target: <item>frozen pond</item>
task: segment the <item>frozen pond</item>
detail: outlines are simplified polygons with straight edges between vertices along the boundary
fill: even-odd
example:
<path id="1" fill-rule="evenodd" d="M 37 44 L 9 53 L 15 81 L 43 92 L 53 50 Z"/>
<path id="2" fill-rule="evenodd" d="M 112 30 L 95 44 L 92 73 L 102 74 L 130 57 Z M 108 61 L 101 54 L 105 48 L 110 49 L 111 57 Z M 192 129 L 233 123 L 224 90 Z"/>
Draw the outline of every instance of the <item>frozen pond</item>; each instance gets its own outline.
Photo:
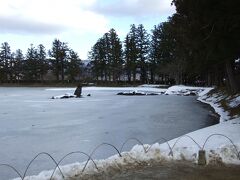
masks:
<path id="1" fill-rule="evenodd" d="M 34 156 L 40 152 L 49 152 L 57 161 L 66 154 L 73 151 L 82 151 L 90 154 L 93 149 L 98 145 L 104 142 L 111 143 L 119 148 L 127 138 L 138 138 L 144 143 L 152 143 L 157 139 L 163 137 L 169 140 L 177 137 L 189 132 L 217 123 L 215 118 L 212 117 L 208 106 L 196 101 L 196 97 L 168 96 L 163 95 L 155 96 L 117 96 L 116 93 L 120 92 L 120 89 L 96 88 L 83 88 L 83 94 L 84 98 L 64 99 L 50 99 L 55 95 L 60 95 L 68 92 L 73 93 L 75 89 L 65 89 L 45 90 L 48 88 L 0 88 L 0 163 L 5 163 L 15 166 L 22 174 L 27 165 Z M 54 164 L 45 157 L 37 159 L 27 174 L 37 174 L 43 170 L 55 168 Z M 117 153 L 107 147 L 98 150 L 93 158 L 105 158 Z M 4 167 L 0 167 L 0 175 L 1 179 L 7 179 L 16 177 L 15 173 Z M 72 163 L 78 161 L 85 161 L 86 157 L 77 155 L 64 161 L 62 164 Z M 136 142 L 130 141 L 123 151 L 129 150 Z M 90 97 L 85 96 L 90 93 Z"/>

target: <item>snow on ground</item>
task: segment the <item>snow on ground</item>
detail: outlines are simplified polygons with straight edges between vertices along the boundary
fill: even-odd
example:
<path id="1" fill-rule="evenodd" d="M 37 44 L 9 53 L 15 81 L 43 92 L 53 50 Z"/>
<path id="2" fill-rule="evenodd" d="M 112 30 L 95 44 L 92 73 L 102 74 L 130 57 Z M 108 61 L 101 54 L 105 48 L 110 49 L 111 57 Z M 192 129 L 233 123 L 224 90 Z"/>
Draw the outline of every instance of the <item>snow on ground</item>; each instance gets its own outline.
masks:
<path id="1" fill-rule="evenodd" d="M 104 91 L 108 90 L 123 91 L 130 91 L 128 92 L 137 91 L 145 91 L 156 92 L 161 93 L 166 91 L 168 89 L 156 88 L 153 86 L 149 86 L 145 87 L 147 86 L 130 87 L 96 87 L 92 86 L 90 87 L 83 87 L 83 92 L 86 91 L 92 90 L 93 91 L 95 90 L 102 91 L 100 90 Z M 45 90 L 52 91 L 73 91 L 77 88 L 49 88 Z"/>
<path id="2" fill-rule="evenodd" d="M 229 116 L 229 113 L 222 108 L 219 103 L 222 99 L 227 98 L 223 95 L 216 93 L 209 95 L 208 93 L 214 88 L 201 88 L 181 86 L 179 87 L 175 86 L 168 89 L 166 93 L 170 93 L 174 91 L 181 91 L 183 92 L 187 89 L 194 89 L 198 91 L 198 100 L 202 102 L 210 105 L 214 108 L 215 112 L 220 115 L 220 123 L 216 125 L 201 129 L 190 133 L 183 137 L 179 139 L 179 146 L 176 146 L 175 154 L 178 154 L 179 156 L 175 155 L 176 159 L 180 158 L 184 153 L 184 158 L 191 160 L 197 161 L 197 156 L 196 154 L 199 148 L 206 150 L 208 162 L 219 161 L 229 164 L 240 164 L 239 154 L 240 150 L 240 115 L 233 119 Z M 238 100 L 240 96 L 236 96 L 231 100 L 231 104 L 239 104 Z M 169 142 L 169 144 L 175 143 L 178 139 L 174 139 Z M 192 138 L 198 143 L 200 147 L 191 139 Z"/>
<path id="3" fill-rule="evenodd" d="M 57 99 L 70 98 L 74 98 L 77 96 L 71 93 L 66 93 L 63 95 L 53 96 L 52 99 Z"/>
<path id="4" fill-rule="evenodd" d="M 120 91 L 124 94 L 132 93 L 136 93 L 144 95 L 148 95 L 152 93 L 161 94 L 163 94 L 167 89 L 160 88 L 156 88 L 160 86 L 161 85 L 140 85 L 142 86 L 134 87 L 97 87 L 93 86 L 89 87 L 83 87 L 83 94 L 87 91 L 105 91 L 107 90 L 112 91 L 112 90 L 116 91 Z M 53 96 L 52 99 L 56 99 L 71 98 L 76 96 L 72 94 L 74 92 L 76 88 L 49 88 L 44 90 L 51 91 L 63 91 L 64 93 L 65 94 Z"/>
<path id="5" fill-rule="evenodd" d="M 230 102 L 229 106 L 233 108 L 239 106 L 240 104 L 240 94 L 236 95 L 238 96 L 233 97 L 233 98 Z"/>
<path id="6" fill-rule="evenodd" d="M 225 98 L 216 94 L 208 95 L 206 94 L 214 88 L 204 88 L 181 86 L 174 86 L 169 88 L 165 93 L 169 95 L 172 94 L 183 95 L 188 92 L 193 90 L 198 93 L 199 97 L 198 100 L 211 105 L 220 116 L 220 124 L 215 125 L 192 132 L 163 144 L 156 143 L 152 145 L 135 145 L 130 152 L 122 152 L 122 157 L 115 155 L 106 159 L 95 161 L 98 171 L 91 161 L 88 165 L 84 173 L 81 172 L 86 162 L 73 164 L 60 167 L 65 177 L 80 177 L 84 174 L 90 175 L 97 172 L 116 171 L 116 170 L 121 171 L 127 166 L 136 166 L 143 162 L 148 163 L 153 161 L 156 162 L 176 160 L 187 160 L 197 164 L 198 158 L 198 151 L 203 148 L 206 152 L 207 163 L 212 164 L 224 163 L 229 164 L 236 164 L 240 165 L 239 155 L 240 149 L 240 116 L 230 120 L 229 114 L 222 109 L 218 103 L 220 99 Z M 45 171 L 36 176 L 27 177 L 26 180 L 38 180 L 49 179 L 53 171 Z M 232 99 L 230 104 L 234 106 L 239 103 L 239 96 L 237 96 Z M 61 175 L 58 169 L 55 173 L 55 179 L 61 179 Z M 123 90 L 127 89 L 120 89 Z"/>
<path id="7" fill-rule="evenodd" d="M 193 87 L 181 85 L 177 85 L 179 86 L 172 86 L 167 89 L 165 93 L 167 95 L 190 95 L 190 93 L 198 94 L 206 89 L 202 87 Z"/>
<path id="8" fill-rule="evenodd" d="M 159 88 L 160 87 L 165 88 L 169 85 L 161 84 L 144 84 L 139 86 L 140 87 L 146 87 Z"/>

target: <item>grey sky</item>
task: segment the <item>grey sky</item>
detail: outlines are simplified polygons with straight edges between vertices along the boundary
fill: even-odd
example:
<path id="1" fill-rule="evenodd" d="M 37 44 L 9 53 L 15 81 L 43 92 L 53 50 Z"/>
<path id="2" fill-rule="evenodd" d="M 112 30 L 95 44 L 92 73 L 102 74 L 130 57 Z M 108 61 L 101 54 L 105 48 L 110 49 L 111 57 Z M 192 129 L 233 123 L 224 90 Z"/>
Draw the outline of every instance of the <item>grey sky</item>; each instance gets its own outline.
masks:
<path id="1" fill-rule="evenodd" d="M 45 22 L 41 22 L 28 19 L 24 19 L 20 17 L 12 16 L 8 17 L 0 16 L 0 25 L 1 23 L 0 33 L 15 34 L 23 34 L 21 35 L 28 34 L 48 34 L 48 35 L 61 33 L 62 32 L 67 29 L 67 28 L 61 25 L 56 25 Z"/>
<path id="2" fill-rule="evenodd" d="M 166 21 L 167 17 L 174 13 L 175 8 L 171 6 L 171 0 L 0 0 L 0 43 L 7 42 L 9 43 L 13 51 L 19 48 L 26 52 L 27 48 L 32 44 L 36 46 L 39 44 L 43 44 L 47 49 L 51 48 L 52 41 L 56 38 L 68 43 L 71 48 L 79 53 L 79 55 L 82 59 L 86 59 L 89 51 L 99 38 L 111 28 L 115 28 L 122 41 L 128 32 L 131 24 L 143 24 L 149 32 L 152 27 L 163 21 Z"/>
<path id="3" fill-rule="evenodd" d="M 139 18 L 139 16 L 145 16 L 143 17 L 150 16 L 148 17 L 155 16 L 160 16 L 165 14 L 169 14 L 174 12 L 174 8 L 170 8 L 170 7 L 169 3 L 172 1 L 166 0 L 123 0 L 109 1 L 109 4 L 104 4 L 99 0 L 91 7 L 92 10 L 105 15 L 116 16 L 124 16 L 124 17 L 128 16 L 132 17 Z"/>

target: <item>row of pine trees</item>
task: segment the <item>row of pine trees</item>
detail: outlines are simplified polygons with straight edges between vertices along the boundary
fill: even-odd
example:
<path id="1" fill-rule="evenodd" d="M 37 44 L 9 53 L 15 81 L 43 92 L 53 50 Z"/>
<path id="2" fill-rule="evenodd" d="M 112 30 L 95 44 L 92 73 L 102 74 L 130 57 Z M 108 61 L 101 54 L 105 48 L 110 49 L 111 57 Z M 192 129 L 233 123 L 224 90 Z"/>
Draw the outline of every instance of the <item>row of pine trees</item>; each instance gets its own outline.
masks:
<path id="1" fill-rule="evenodd" d="M 141 74 L 140 75 L 140 79 L 141 83 L 146 83 L 148 80 L 148 74 L 151 69 L 151 82 L 155 83 L 154 74 L 151 58 L 150 60 L 149 56 L 156 52 L 150 51 L 155 45 L 156 47 L 155 43 L 150 41 L 150 35 L 147 31 L 142 24 L 138 25 L 132 24 L 130 30 L 122 44 L 115 30 L 113 29 L 103 35 L 95 44 L 92 48 L 89 54 L 89 58 L 92 62 L 93 67 L 93 71 L 95 78 L 107 81 L 111 81 L 115 82 L 121 80 L 123 75 L 127 77 L 128 83 L 135 83 L 137 73 Z M 157 31 L 157 26 L 153 31 L 153 32 Z M 151 38 L 154 39 L 154 37 Z"/>
<path id="2" fill-rule="evenodd" d="M 97 80 L 116 83 L 123 80 L 131 84 L 136 83 L 154 83 L 204 85 L 209 85 L 226 86 L 233 92 L 238 92 L 240 89 L 240 25 L 239 1 L 211 0 L 173 0 L 172 3 L 176 8 L 176 12 L 167 21 L 154 26 L 149 34 L 142 24 L 138 25 L 132 24 L 123 41 L 121 41 L 116 32 L 113 28 L 96 41 L 89 53 L 89 59 L 91 62 L 93 80 Z M 25 57 L 20 49 L 15 52 L 11 52 L 10 47 L 8 43 L 3 43 L 0 50 L 0 82 L 15 82 L 21 80 L 32 82 L 33 81 L 43 81 L 47 72 L 51 71 L 55 76 L 56 81 L 63 81 L 67 79 L 74 81 L 82 73 L 81 61 L 76 52 L 69 48 L 67 43 L 55 39 L 52 44 L 52 48 L 47 51 L 43 45 L 35 47 L 32 44 Z"/>
<path id="3" fill-rule="evenodd" d="M 178 83 L 176 84 L 185 83 L 193 84 L 199 77 L 193 77 L 193 79 L 184 79 L 183 75 L 185 63 L 174 58 L 175 42 L 170 42 L 170 39 L 168 30 L 168 21 L 155 26 L 151 31 L 150 35 L 142 24 L 136 25 L 132 24 L 123 42 L 121 42 L 115 30 L 113 29 L 103 35 L 95 44 L 89 54 L 89 59 L 91 60 L 93 68 L 92 68 L 95 79 L 115 82 L 123 79 L 127 79 L 128 83 L 136 83 L 137 81 L 141 83 Z M 136 79 L 138 73 L 140 78 Z"/>
<path id="4" fill-rule="evenodd" d="M 2 43 L 0 50 L 0 82 L 5 83 L 28 82 L 43 82 L 46 80 L 45 75 L 50 71 L 54 76 L 56 81 L 64 81 L 68 76 L 68 80 L 74 81 L 77 76 L 81 73 L 81 67 L 82 63 L 77 53 L 68 46 L 67 43 L 61 41 L 57 39 L 55 39 L 52 44 L 52 48 L 47 51 L 45 47 L 41 44 L 35 47 L 31 44 L 27 51 L 28 52 L 24 55 L 21 49 L 18 49 L 12 53 L 10 45 L 6 42 Z"/>
<path id="5" fill-rule="evenodd" d="M 115 81 L 120 80 L 122 75 L 127 76 L 129 83 L 136 81 L 136 73 L 140 74 L 140 79 L 141 83 L 152 82 L 185 84 L 198 85 L 209 85 L 226 86 L 233 92 L 238 92 L 240 89 L 240 25 L 239 1 L 211 0 L 212 1 L 202 0 L 173 0 L 172 5 L 176 6 L 176 11 L 167 21 L 155 26 L 149 35 L 143 25 L 131 25 L 130 30 L 122 43 L 114 29 L 112 29 L 103 35 L 95 44 L 90 52 L 89 57 L 92 61 L 95 78 L 107 81 Z"/>

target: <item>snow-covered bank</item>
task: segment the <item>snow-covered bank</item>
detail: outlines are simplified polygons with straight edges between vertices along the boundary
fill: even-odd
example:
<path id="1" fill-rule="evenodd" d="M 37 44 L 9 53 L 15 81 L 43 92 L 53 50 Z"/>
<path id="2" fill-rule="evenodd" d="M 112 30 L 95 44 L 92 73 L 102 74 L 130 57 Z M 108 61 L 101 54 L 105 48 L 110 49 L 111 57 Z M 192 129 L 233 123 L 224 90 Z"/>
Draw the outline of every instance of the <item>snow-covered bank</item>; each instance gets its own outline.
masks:
<path id="1" fill-rule="evenodd" d="M 147 91 L 161 93 L 166 91 L 167 89 L 154 88 L 157 86 L 152 86 L 148 85 L 150 86 L 146 86 L 130 87 L 97 87 L 93 86 L 89 87 L 83 87 L 83 93 L 87 91 L 104 91 L 108 90 L 111 91 L 109 90 L 120 91 Z M 48 88 L 45 90 L 50 91 L 62 91 L 66 92 L 66 91 L 70 93 L 74 91 L 77 88 Z M 159 87 L 158 85 L 157 87 Z"/>
<path id="2" fill-rule="evenodd" d="M 237 94 L 233 96 L 230 96 L 222 92 L 213 92 L 211 93 L 201 93 L 198 99 L 200 101 L 204 103 L 208 104 L 214 108 L 215 112 L 219 114 L 220 116 L 220 123 L 228 120 L 233 119 L 239 118 L 240 114 L 230 112 L 234 109 L 240 106 L 240 94 Z M 225 109 L 222 107 L 225 106 Z M 210 88 L 209 91 L 211 90 Z"/>
<path id="3" fill-rule="evenodd" d="M 223 110 L 225 109 L 220 105 L 220 100 L 230 98 L 219 92 L 211 93 L 210 92 L 214 88 L 201 88 L 181 86 L 175 86 L 169 88 L 166 93 L 178 94 L 173 92 L 173 90 L 181 93 L 185 93 L 186 89 L 195 90 L 198 92 L 198 100 L 209 105 L 214 108 L 215 112 L 220 115 L 220 124 L 215 125 L 192 132 L 180 138 L 171 140 L 168 144 L 172 144 L 179 140 L 179 144 L 176 148 L 177 156 L 175 155 L 176 159 L 184 157 L 185 159 L 192 160 L 196 162 L 198 158 L 196 153 L 198 152 L 199 148 L 206 149 L 206 155 L 208 163 L 215 162 L 220 162 L 228 164 L 240 164 L 240 127 L 240 115 L 233 117 L 230 116 L 228 111 Z M 235 107 L 240 105 L 239 96 L 234 96 L 236 97 L 231 98 L 230 104 Z M 197 146 L 198 143 L 200 147 Z M 166 144 L 165 149 L 167 149 Z"/>
<path id="4" fill-rule="evenodd" d="M 197 87 L 193 87 L 181 85 L 177 85 L 179 86 L 172 86 L 167 89 L 165 93 L 165 95 L 180 95 L 184 96 L 191 95 L 197 95 L 202 92 L 203 92 L 203 91 L 207 93 L 209 89 L 213 89 L 211 88 Z"/>
<path id="5" fill-rule="evenodd" d="M 226 115 L 225 120 L 221 120 L 219 124 L 190 133 L 180 139 L 178 138 L 172 140 L 167 143 L 160 144 L 158 143 L 153 144 L 150 149 L 150 145 L 144 145 L 145 149 L 143 149 L 142 145 L 135 145 L 131 151 L 122 153 L 122 157 L 116 155 L 103 160 L 97 160 L 95 161 L 98 171 L 92 162 L 87 165 L 87 169 L 82 173 L 85 163 L 77 163 L 60 167 L 65 177 L 73 178 L 90 177 L 98 173 L 102 173 L 115 174 L 113 173 L 123 171 L 128 168 L 133 168 L 142 165 L 146 165 L 152 162 L 160 163 L 164 161 L 181 160 L 187 160 L 196 163 L 198 158 L 198 150 L 204 147 L 206 151 L 207 159 L 208 163 L 217 163 L 240 164 L 238 157 L 238 152 L 240 149 L 240 119 L 236 117 L 234 120 L 226 121 L 231 117 Z M 209 96 L 205 94 L 213 88 L 201 88 L 181 86 L 175 86 L 168 89 L 167 94 L 177 94 L 179 95 L 187 93 L 188 94 L 189 90 L 199 93 L 199 100 L 203 102 L 208 103 L 215 108 L 219 108 L 218 112 L 222 117 L 224 113 L 223 108 L 219 107 L 218 100 L 219 96 L 213 95 Z M 46 171 L 39 174 L 39 175 L 26 178 L 26 179 L 37 180 L 49 179 L 53 171 Z M 230 138 L 236 146 L 237 152 L 235 148 L 227 138 L 219 135 L 215 135 L 209 138 L 205 145 L 204 144 L 208 137 L 213 134 L 223 134 Z M 62 179 L 59 171 L 57 170 L 55 174 L 55 179 Z M 236 106 L 238 97 L 235 97 L 236 101 L 231 100 L 231 105 Z M 169 154 L 171 151 L 171 147 L 173 152 L 173 156 Z M 148 150 L 148 152 L 144 151 Z"/>

